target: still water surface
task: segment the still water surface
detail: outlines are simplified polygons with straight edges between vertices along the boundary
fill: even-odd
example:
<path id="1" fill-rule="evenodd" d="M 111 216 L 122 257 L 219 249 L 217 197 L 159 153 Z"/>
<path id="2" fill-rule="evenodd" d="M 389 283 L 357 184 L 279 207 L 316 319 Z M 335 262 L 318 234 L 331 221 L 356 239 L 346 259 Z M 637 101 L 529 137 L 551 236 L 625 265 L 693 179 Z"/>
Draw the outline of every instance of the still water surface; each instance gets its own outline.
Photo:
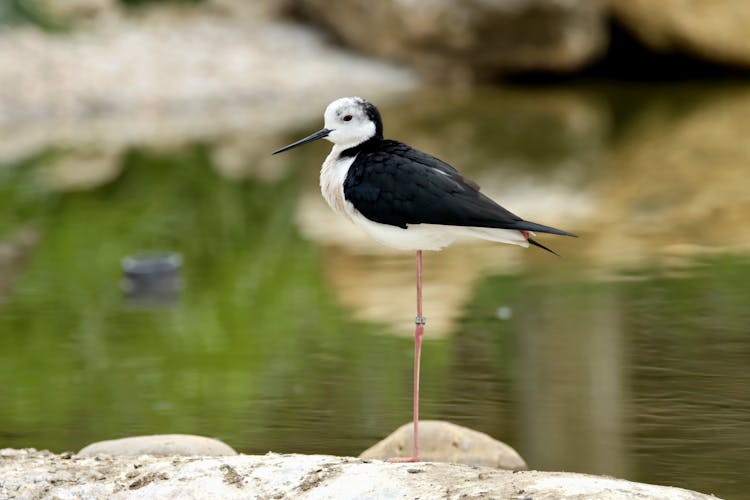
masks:
<path id="1" fill-rule="evenodd" d="M 750 490 L 750 191 L 747 187 L 750 149 L 744 137 L 750 114 L 750 89 L 734 86 L 648 89 L 499 89 L 445 95 L 427 91 L 383 107 L 387 135 L 401 138 L 456 164 L 517 214 L 580 233 L 579 239 L 539 238 L 566 256 L 560 260 L 536 250 L 476 243 L 425 255 L 425 307 L 428 318 L 423 363 L 422 417 L 447 420 L 486 432 L 513 445 L 533 468 L 599 473 L 741 498 Z M 243 133 L 180 144 L 143 144 L 102 151 L 88 145 L 51 143 L 0 165 L 0 446 L 75 450 L 92 441 L 145 433 L 192 433 L 215 436 L 246 453 L 282 452 L 356 454 L 410 419 L 412 345 L 413 257 L 378 248 L 328 212 L 316 190 L 317 167 L 327 150 L 322 144 L 269 161 L 267 153 L 307 130 L 292 131 L 257 151 L 243 146 Z M 173 250 L 183 254 L 185 287 L 175 304 L 149 306 L 124 299 L 120 290 L 120 260 L 124 255 L 146 250 Z M 95 181 L 70 177 L 71 165 L 93 165 Z"/>

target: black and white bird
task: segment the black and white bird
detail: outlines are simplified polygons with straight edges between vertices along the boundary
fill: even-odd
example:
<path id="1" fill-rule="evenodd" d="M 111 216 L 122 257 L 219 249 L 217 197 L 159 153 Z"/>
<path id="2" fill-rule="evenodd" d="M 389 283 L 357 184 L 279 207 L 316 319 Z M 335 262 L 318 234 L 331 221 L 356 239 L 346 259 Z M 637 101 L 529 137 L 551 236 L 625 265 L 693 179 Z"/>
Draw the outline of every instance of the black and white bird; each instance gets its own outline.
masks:
<path id="1" fill-rule="evenodd" d="M 470 237 L 527 247 L 531 244 L 557 254 L 532 238 L 537 232 L 575 237 L 572 233 L 524 220 L 507 210 L 480 192 L 479 185 L 463 177 L 453 166 L 398 141 L 384 139 L 380 113 L 374 105 L 359 97 L 344 97 L 330 103 L 324 113 L 324 129 L 277 150 L 273 154 L 280 153 L 312 141 L 324 138 L 335 144 L 321 167 L 320 184 L 323 197 L 334 211 L 347 217 L 381 243 L 397 249 L 416 251 L 417 279 L 417 310 L 415 336 L 414 379 L 414 443 L 412 456 L 405 461 L 418 461 L 419 383 L 420 353 L 425 320 L 422 314 L 422 250 L 441 250 L 459 238 Z"/>

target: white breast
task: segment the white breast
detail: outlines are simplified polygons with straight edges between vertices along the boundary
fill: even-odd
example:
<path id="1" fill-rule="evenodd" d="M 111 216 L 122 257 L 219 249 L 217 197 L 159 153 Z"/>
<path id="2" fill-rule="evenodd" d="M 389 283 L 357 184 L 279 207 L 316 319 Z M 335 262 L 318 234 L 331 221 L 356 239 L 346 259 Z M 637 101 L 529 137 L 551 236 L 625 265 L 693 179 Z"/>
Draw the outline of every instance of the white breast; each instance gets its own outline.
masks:
<path id="1" fill-rule="evenodd" d="M 339 151 L 335 145 L 331 152 L 325 160 L 322 166 L 320 174 L 320 182 L 321 192 L 328 205 L 336 212 L 351 217 L 350 210 L 347 210 L 347 203 L 344 196 L 344 183 L 349 169 L 356 157 L 339 158 Z"/>

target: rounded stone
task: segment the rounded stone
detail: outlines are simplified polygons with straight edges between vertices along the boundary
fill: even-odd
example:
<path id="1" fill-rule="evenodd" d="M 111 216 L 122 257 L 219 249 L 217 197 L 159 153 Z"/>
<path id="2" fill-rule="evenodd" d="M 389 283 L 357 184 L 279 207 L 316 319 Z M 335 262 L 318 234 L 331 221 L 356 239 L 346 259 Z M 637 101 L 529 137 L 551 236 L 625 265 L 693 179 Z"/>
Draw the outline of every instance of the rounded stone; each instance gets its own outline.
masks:
<path id="1" fill-rule="evenodd" d="M 226 456 L 237 455 L 236 451 L 226 444 L 216 439 L 194 435 L 172 434 L 156 435 L 138 436 L 102 441 L 90 444 L 79 451 L 78 455 L 85 456 L 105 455 L 124 456 L 153 455 L 160 456 Z"/>
<path id="2" fill-rule="evenodd" d="M 522 457 L 510 446 L 484 433 L 444 421 L 425 420 L 419 422 L 419 435 L 420 457 L 423 461 L 457 463 L 484 466 L 510 470 L 524 470 L 528 468 Z M 382 440 L 360 454 L 360 458 L 381 459 L 400 457 L 407 457 L 411 456 L 413 437 L 413 423 L 407 423 Z"/>

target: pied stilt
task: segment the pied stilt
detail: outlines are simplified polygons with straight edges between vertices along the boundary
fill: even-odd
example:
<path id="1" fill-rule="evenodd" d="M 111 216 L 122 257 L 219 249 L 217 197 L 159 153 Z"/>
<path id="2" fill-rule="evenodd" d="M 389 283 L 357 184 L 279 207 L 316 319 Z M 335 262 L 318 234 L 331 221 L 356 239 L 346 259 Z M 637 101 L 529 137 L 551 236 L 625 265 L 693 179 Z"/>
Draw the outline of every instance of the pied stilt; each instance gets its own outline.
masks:
<path id="1" fill-rule="evenodd" d="M 413 400 L 414 440 L 412 456 L 398 461 L 418 461 L 419 385 L 421 347 L 425 321 L 422 311 L 422 250 L 441 250 L 460 237 L 466 236 L 527 247 L 531 244 L 558 255 L 553 251 L 530 237 L 538 232 L 569 236 L 576 236 L 571 233 L 525 220 L 513 214 L 480 192 L 479 187 L 445 162 L 400 142 L 384 139 L 380 113 L 374 105 L 359 97 L 344 97 L 330 103 L 324 113 L 324 129 L 277 150 L 273 154 L 280 153 L 312 141 L 324 138 L 335 144 L 321 167 L 320 184 L 323 197 L 334 211 L 346 216 L 382 244 L 402 250 L 416 251 L 417 313 L 415 322 Z"/>

